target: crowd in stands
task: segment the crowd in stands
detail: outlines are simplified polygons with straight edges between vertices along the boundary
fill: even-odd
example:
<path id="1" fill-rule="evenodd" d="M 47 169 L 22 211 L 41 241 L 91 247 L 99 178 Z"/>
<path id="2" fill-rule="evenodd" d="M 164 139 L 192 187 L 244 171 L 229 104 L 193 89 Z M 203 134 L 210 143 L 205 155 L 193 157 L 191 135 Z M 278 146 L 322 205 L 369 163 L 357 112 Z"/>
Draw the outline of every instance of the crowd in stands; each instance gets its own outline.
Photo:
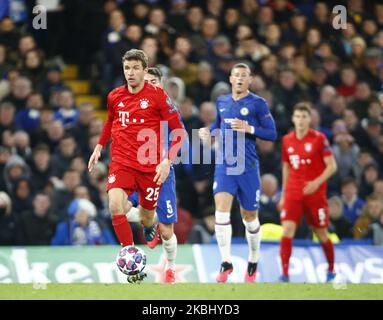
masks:
<path id="1" fill-rule="evenodd" d="M 260 220 L 262 224 L 280 224 L 278 207 L 281 185 L 281 137 L 293 128 L 290 119 L 293 106 L 300 101 L 309 101 L 313 107 L 312 126 L 326 135 L 331 144 L 339 169 L 329 182 L 328 195 L 331 232 L 341 239 L 366 239 L 378 245 L 383 243 L 383 4 L 374 1 L 348 0 L 343 3 L 347 9 L 346 28 L 334 28 L 331 2 L 307 0 L 248 0 L 234 1 L 212 0 L 203 1 L 181 0 L 158 1 L 98 0 L 61 0 L 55 10 L 48 10 L 48 31 L 34 30 L 31 26 L 31 1 L 23 1 L 26 14 L 12 15 L 8 0 L 4 0 L 0 8 L 0 245 L 51 245 L 116 244 L 107 207 L 106 182 L 110 157 L 108 149 L 104 149 L 101 160 L 92 172 L 88 173 L 87 162 L 102 130 L 103 120 L 96 116 L 96 108 L 90 103 L 76 105 L 74 94 L 61 78 L 62 62 L 79 64 L 81 76 L 91 79 L 95 93 L 102 95 L 105 102 L 107 92 L 124 83 L 121 60 L 124 51 L 138 47 L 148 53 L 150 66 L 158 66 L 164 75 L 164 88 L 177 104 L 190 139 L 194 130 L 211 124 L 216 116 L 215 101 L 219 95 L 230 93 L 229 74 L 234 63 L 246 62 L 254 73 L 251 91 L 265 98 L 276 122 L 278 133 L 278 142 L 257 141 L 262 177 Z M 180 243 L 211 242 L 214 232 L 214 205 L 212 191 L 214 164 L 176 164 L 178 210 L 179 218 L 175 230 Z M 236 202 L 232 210 L 233 236 L 242 237 L 244 233 Z M 297 234 L 298 238 L 311 239 L 312 235 L 304 221 Z M 139 244 L 142 236 L 139 226 L 134 226 L 135 238 Z M 202 146 L 190 143 L 190 157 Z"/>

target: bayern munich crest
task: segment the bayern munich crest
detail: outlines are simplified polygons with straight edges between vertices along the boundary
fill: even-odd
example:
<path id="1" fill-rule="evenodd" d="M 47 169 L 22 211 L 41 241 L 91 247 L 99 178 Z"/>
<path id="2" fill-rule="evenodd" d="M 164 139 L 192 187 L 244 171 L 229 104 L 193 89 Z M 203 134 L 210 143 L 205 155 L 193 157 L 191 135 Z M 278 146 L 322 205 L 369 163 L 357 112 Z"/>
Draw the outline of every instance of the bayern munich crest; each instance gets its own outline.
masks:
<path id="1" fill-rule="evenodd" d="M 111 184 L 115 182 L 116 180 L 116 175 L 114 174 L 110 174 L 112 175 L 109 175 L 108 179 L 108 183 Z"/>
<path id="2" fill-rule="evenodd" d="M 140 99 L 140 107 L 143 109 L 145 109 L 149 107 L 149 103 L 148 99 L 142 98 L 144 99 Z"/>
<path id="3" fill-rule="evenodd" d="M 312 150 L 312 144 L 310 143 L 305 143 L 304 147 L 306 152 L 311 152 Z"/>

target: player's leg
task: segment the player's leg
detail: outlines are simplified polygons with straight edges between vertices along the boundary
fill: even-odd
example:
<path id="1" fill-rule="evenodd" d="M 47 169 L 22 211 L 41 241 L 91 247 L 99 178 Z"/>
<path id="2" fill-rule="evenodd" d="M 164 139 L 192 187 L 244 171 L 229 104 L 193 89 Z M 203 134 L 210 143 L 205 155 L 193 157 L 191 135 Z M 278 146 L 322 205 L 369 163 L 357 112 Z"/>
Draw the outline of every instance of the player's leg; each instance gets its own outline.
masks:
<path id="1" fill-rule="evenodd" d="M 120 243 L 124 247 L 133 244 L 133 237 L 131 227 L 126 217 L 124 208 L 126 207 L 127 196 L 124 190 L 120 188 L 113 188 L 108 191 L 109 212 L 110 211 L 112 218 L 112 222 L 114 230 Z"/>
<path id="2" fill-rule="evenodd" d="M 248 243 L 249 250 L 247 271 L 246 272 L 244 282 L 248 283 L 252 283 L 255 281 L 256 275 L 257 266 L 259 259 L 261 240 L 261 226 L 258 217 L 258 211 L 250 211 L 245 209 L 241 207 L 242 220 L 245 227 L 246 238 Z"/>
<path id="3" fill-rule="evenodd" d="M 327 228 L 313 228 L 314 231 L 318 238 L 320 242 L 328 263 L 327 282 L 331 282 L 335 278 L 334 265 L 334 248 L 333 244 L 331 240 L 328 236 L 328 233 Z"/>
<path id="4" fill-rule="evenodd" d="M 171 168 L 170 174 L 162 186 L 158 201 L 157 209 L 156 209 L 159 222 L 159 233 L 162 240 L 162 247 L 166 260 L 165 273 L 164 277 L 165 283 L 175 283 L 175 265 L 177 250 L 177 238 L 174 232 L 174 225 L 177 221 L 177 210 L 175 180 L 174 170 Z"/>
<path id="5" fill-rule="evenodd" d="M 282 272 L 281 281 L 285 282 L 289 282 L 289 263 L 292 252 L 292 242 L 296 232 L 297 226 L 297 222 L 290 220 L 282 220 L 282 226 L 283 230 L 282 237 L 280 243 L 280 256 L 282 268 Z"/>
<path id="6" fill-rule="evenodd" d="M 233 195 L 229 193 L 225 192 L 219 192 L 214 195 L 216 209 L 215 214 L 215 231 L 216 237 L 220 252 L 222 260 L 221 268 L 219 273 L 217 277 L 217 282 L 226 282 L 229 274 L 233 271 L 233 266 L 231 260 L 231 247 L 232 227 L 230 219 L 230 213 L 233 199 Z"/>
<path id="7" fill-rule="evenodd" d="M 154 218 L 155 214 L 155 210 L 153 209 L 150 210 L 145 208 L 141 206 L 139 208 L 139 212 L 140 220 L 143 226 L 143 231 L 144 237 L 146 241 L 152 241 L 157 235 L 158 237 L 157 225 Z"/>
<path id="8" fill-rule="evenodd" d="M 295 199 L 290 198 L 285 195 L 284 205 L 280 217 L 283 230 L 282 237 L 280 243 L 280 256 L 282 268 L 282 272 L 281 281 L 285 282 L 289 282 L 289 276 L 288 272 L 289 268 L 289 263 L 292 252 L 293 239 L 295 235 L 298 226 L 303 214 L 304 205 L 303 200 Z"/>
<path id="9" fill-rule="evenodd" d="M 317 196 L 313 196 L 307 199 L 306 203 L 306 207 L 308 208 L 306 217 L 309 225 L 313 227 L 313 231 L 317 236 L 320 242 L 328 262 L 327 282 L 331 281 L 335 278 L 334 267 L 334 247 L 332 241 L 329 239 L 327 230 L 329 222 L 329 218 L 326 195 L 324 194 L 318 194 Z"/>
<path id="10" fill-rule="evenodd" d="M 239 188 L 237 197 L 240 205 L 242 220 L 245 227 L 245 231 L 249 249 L 248 264 L 244 281 L 247 283 L 252 283 L 255 281 L 257 265 L 259 257 L 261 241 L 261 226 L 258 217 L 258 213 L 260 193 L 260 176 L 258 167 L 256 167 L 247 171 L 243 174 L 236 177 Z"/>
<path id="11" fill-rule="evenodd" d="M 153 180 L 154 180 L 155 173 L 145 173 L 136 171 L 135 176 L 138 188 L 139 203 L 140 205 L 139 210 L 140 218 L 143 228 L 144 237 L 146 241 L 152 241 L 158 234 L 157 224 L 154 218 L 155 214 L 155 210 L 157 206 L 159 194 L 161 187 L 156 184 Z"/>
<path id="12" fill-rule="evenodd" d="M 174 232 L 174 223 L 167 224 L 163 223 L 159 223 L 159 230 L 162 241 L 162 245 L 164 253 L 166 258 L 165 275 L 165 283 L 169 283 L 171 284 L 175 283 L 175 264 L 177 252 L 177 238 Z"/>

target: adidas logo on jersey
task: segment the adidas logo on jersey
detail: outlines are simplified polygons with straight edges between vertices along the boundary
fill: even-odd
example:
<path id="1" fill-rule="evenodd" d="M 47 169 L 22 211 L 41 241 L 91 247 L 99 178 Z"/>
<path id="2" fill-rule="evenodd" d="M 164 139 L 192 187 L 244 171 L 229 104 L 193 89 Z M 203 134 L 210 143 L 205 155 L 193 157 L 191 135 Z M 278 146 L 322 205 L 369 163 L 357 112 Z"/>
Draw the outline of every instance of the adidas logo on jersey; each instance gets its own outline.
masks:
<path id="1" fill-rule="evenodd" d="M 118 107 L 124 107 L 123 101 L 122 103 L 121 101 L 118 105 Z"/>

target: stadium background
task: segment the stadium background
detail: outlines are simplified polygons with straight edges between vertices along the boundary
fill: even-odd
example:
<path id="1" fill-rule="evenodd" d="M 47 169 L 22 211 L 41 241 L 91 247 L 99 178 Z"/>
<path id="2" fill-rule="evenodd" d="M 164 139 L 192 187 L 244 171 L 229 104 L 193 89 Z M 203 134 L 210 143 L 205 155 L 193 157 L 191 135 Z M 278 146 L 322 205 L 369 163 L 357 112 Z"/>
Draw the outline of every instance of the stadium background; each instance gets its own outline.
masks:
<path id="1" fill-rule="evenodd" d="M 383 244 L 383 28 L 383 5 L 378 2 L 355 0 L 336 2 L 347 7 L 347 29 L 334 29 L 331 12 L 334 5 L 331 1 L 257 1 L 253 0 L 231 1 L 197 1 L 185 0 L 163 1 L 61 0 L 47 6 L 47 30 L 37 30 L 32 27 L 34 5 L 48 3 L 44 1 L 4 0 L 0 5 L 0 246 L 94 245 L 116 244 L 107 208 L 105 189 L 109 154 L 106 149 L 95 170 L 89 175 L 86 169 L 87 161 L 96 143 L 106 116 L 105 99 L 109 90 L 122 83 L 121 55 L 130 48 L 142 48 L 150 57 L 150 66 L 158 65 L 165 76 L 164 87 L 177 104 L 188 132 L 210 124 L 215 118 L 215 99 L 221 94 L 229 92 L 228 73 L 235 62 L 246 61 L 256 73 L 250 89 L 267 99 L 276 123 L 279 137 L 277 143 L 258 141 L 258 147 L 263 185 L 260 214 L 265 240 L 278 240 L 281 234 L 278 208 L 281 175 L 280 144 L 282 135 L 291 129 L 290 115 L 293 105 L 300 100 L 309 101 L 313 107 L 313 127 L 323 132 L 331 142 L 339 169 L 329 184 L 330 230 L 335 241 L 350 246 L 359 245 L 367 251 Z M 180 165 L 176 166 L 179 221 L 175 228 L 180 244 L 214 244 L 214 206 L 211 189 L 214 165 Z M 78 199 L 88 199 L 93 205 L 86 206 L 92 227 L 84 230 L 76 224 L 73 202 Z M 233 233 L 237 244 L 244 243 L 244 232 L 236 204 L 233 208 Z M 312 234 L 304 221 L 296 237 L 311 242 Z M 136 243 L 143 243 L 140 227 L 133 225 Z M 9 262 L 13 257 L 10 251 L 5 260 Z M 380 258 L 377 264 L 381 271 L 383 263 Z M 68 236 L 62 230 L 72 230 Z"/>

